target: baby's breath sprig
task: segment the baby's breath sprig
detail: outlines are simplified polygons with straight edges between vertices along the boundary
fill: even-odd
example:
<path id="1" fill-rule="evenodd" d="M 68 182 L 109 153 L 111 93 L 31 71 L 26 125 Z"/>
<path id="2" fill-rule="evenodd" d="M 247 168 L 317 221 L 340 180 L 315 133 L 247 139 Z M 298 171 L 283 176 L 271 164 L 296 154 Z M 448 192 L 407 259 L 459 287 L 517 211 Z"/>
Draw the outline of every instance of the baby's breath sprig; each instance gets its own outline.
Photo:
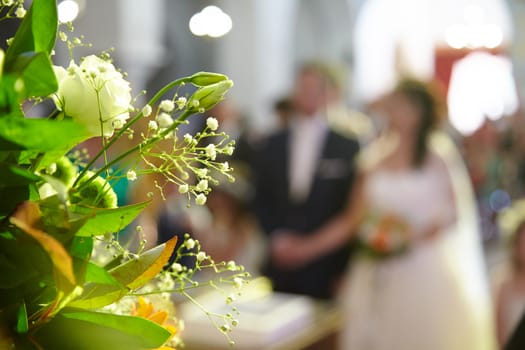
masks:
<path id="1" fill-rule="evenodd" d="M 1 18 L 0 16 L 0 22 L 7 19 L 20 18 L 24 18 L 27 12 L 24 7 L 24 0 L 0 0 L 0 13 L 6 11 Z"/>
<path id="2" fill-rule="evenodd" d="M 211 190 L 210 184 L 217 185 L 218 181 L 215 175 L 220 174 L 224 176 L 230 181 L 235 181 L 231 174 L 233 170 L 226 161 L 218 161 L 218 155 L 232 155 L 234 144 L 225 133 L 217 133 L 218 121 L 211 116 L 207 121 L 207 125 L 205 129 L 194 136 L 187 134 L 180 140 L 174 139 L 171 150 L 158 150 L 154 148 L 141 148 L 141 156 L 151 172 L 163 175 L 167 183 L 171 183 L 177 186 L 179 193 L 187 195 L 189 202 L 193 196 L 197 205 L 205 205 L 206 197 Z M 165 112 L 160 112 L 154 119 L 149 121 L 148 131 L 142 135 L 145 141 L 163 131 L 162 124 L 159 120 L 159 114 L 163 118 L 172 118 Z M 165 103 L 169 110 L 173 110 L 171 104 Z"/>
<path id="3" fill-rule="evenodd" d="M 173 263 L 157 276 L 156 281 L 129 295 L 136 296 L 160 295 L 168 301 L 172 292 L 183 296 L 192 303 L 202 310 L 216 328 L 226 336 L 232 344 L 230 333 L 238 324 L 236 317 L 239 313 L 234 304 L 237 297 L 241 295 L 241 289 L 249 282 L 250 274 L 246 272 L 243 266 L 237 264 L 233 261 L 216 263 L 212 257 L 202 250 L 200 242 L 186 234 L 184 240 L 175 253 L 175 259 Z M 190 290 L 204 287 L 210 287 L 217 291 L 224 299 L 225 304 L 230 305 L 230 312 L 223 314 L 210 311 L 191 295 Z M 205 270 L 212 270 L 217 277 L 209 279 L 205 282 L 199 282 L 195 280 L 196 274 Z M 188 266 L 182 263 L 184 258 L 193 258 L 194 263 Z"/>

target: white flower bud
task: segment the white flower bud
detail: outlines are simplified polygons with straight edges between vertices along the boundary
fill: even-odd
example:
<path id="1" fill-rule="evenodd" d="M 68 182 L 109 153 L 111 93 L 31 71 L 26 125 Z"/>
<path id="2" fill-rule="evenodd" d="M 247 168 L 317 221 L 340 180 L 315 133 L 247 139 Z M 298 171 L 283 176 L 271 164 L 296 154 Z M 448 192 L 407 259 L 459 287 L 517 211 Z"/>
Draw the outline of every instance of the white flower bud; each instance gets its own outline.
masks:
<path id="1" fill-rule="evenodd" d="M 219 125 L 218 121 L 216 118 L 212 117 L 208 117 L 206 121 L 206 124 L 209 129 L 213 131 L 215 131 L 218 129 Z"/>
<path id="2" fill-rule="evenodd" d="M 158 123 L 161 128 L 167 128 L 173 124 L 173 120 L 169 114 L 165 113 L 160 113 L 157 117 L 157 121 Z"/>
<path id="3" fill-rule="evenodd" d="M 202 178 L 206 178 L 208 174 L 208 169 L 204 168 L 198 168 L 200 169 L 195 169 L 194 171 L 197 176 L 202 179 Z"/>
<path id="4" fill-rule="evenodd" d="M 217 153 L 216 150 L 216 146 L 213 144 L 209 144 L 205 149 L 206 154 L 211 160 L 215 160 L 216 158 Z"/>
<path id="5" fill-rule="evenodd" d="M 220 169 L 223 171 L 228 171 L 230 169 L 229 164 L 227 161 L 220 164 Z"/>
<path id="6" fill-rule="evenodd" d="M 206 203 L 207 199 L 207 197 L 203 194 L 201 193 L 196 196 L 195 201 L 197 205 L 204 205 Z"/>
<path id="7" fill-rule="evenodd" d="M 173 263 L 171 266 L 172 270 L 177 273 L 182 271 L 183 269 L 181 264 L 177 263 Z"/>
<path id="8" fill-rule="evenodd" d="M 231 271 L 235 271 L 237 269 L 237 265 L 236 265 L 235 261 L 231 260 L 227 263 L 227 269 Z"/>
<path id="9" fill-rule="evenodd" d="M 197 261 L 200 262 L 201 262 L 207 259 L 207 257 L 206 253 L 201 251 L 202 252 L 199 252 L 196 256 Z"/>
<path id="10" fill-rule="evenodd" d="M 116 118 L 118 119 L 114 119 L 112 123 L 113 128 L 117 130 L 122 128 L 124 125 L 124 121 L 121 119 L 120 119 Z"/>
<path id="11" fill-rule="evenodd" d="M 189 190 L 189 186 L 186 184 L 184 184 L 179 186 L 178 190 L 180 194 L 184 194 L 188 192 Z"/>
<path id="12" fill-rule="evenodd" d="M 238 277 L 235 277 L 233 280 L 234 287 L 237 288 L 241 288 L 243 286 L 244 282 L 244 280 Z"/>
<path id="13" fill-rule="evenodd" d="M 15 12 L 15 14 L 17 18 L 21 18 L 25 17 L 25 16 L 27 12 L 23 7 L 24 6 L 19 6 Z"/>
<path id="14" fill-rule="evenodd" d="M 235 149 L 233 146 L 228 146 L 224 149 L 224 153 L 230 156 L 232 155 Z"/>
<path id="15" fill-rule="evenodd" d="M 131 170 L 128 170 L 126 176 L 129 182 L 130 181 L 135 181 L 137 179 L 137 175 L 135 171 Z"/>
<path id="16" fill-rule="evenodd" d="M 59 31 L 58 35 L 61 41 L 66 42 L 68 39 L 67 34 L 65 32 L 61 31 Z"/>
<path id="17" fill-rule="evenodd" d="M 162 102 L 161 100 L 160 106 L 159 104 L 160 109 L 168 113 L 173 111 L 175 107 L 175 105 L 173 101 L 171 100 L 163 100 Z"/>
<path id="18" fill-rule="evenodd" d="M 185 106 L 187 102 L 187 99 L 184 97 L 179 97 L 176 101 L 176 102 L 178 109 L 183 109 Z"/>
<path id="19" fill-rule="evenodd" d="M 158 125 L 156 121 L 152 120 L 151 119 L 148 123 L 148 129 L 152 131 L 154 131 L 158 129 Z"/>
<path id="20" fill-rule="evenodd" d="M 152 107 L 149 105 L 145 105 L 142 110 L 142 113 L 144 117 L 149 117 L 151 115 L 152 111 Z"/>
<path id="21" fill-rule="evenodd" d="M 206 191 L 208 188 L 208 181 L 206 180 L 200 180 L 196 187 L 195 188 L 197 191 L 202 192 Z"/>
<path id="22" fill-rule="evenodd" d="M 193 136 L 187 133 L 186 133 L 183 138 L 184 138 L 184 141 L 189 144 L 193 143 Z"/>
<path id="23" fill-rule="evenodd" d="M 190 238 L 184 242 L 184 246 L 187 250 L 191 250 L 195 248 L 196 243 L 194 239 Z"/>

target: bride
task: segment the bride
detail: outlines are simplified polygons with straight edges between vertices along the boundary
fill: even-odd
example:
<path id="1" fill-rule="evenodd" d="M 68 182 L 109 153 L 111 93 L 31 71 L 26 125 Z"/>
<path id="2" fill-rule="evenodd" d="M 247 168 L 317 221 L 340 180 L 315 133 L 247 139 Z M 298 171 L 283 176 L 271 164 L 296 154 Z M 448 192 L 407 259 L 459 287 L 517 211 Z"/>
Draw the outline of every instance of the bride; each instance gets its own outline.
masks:
<path id="1" fill-rule="evenodd" d="M 347 207 L 338 217 L 319 230 L 310 234 L 307 240 L 299 239 L 292 233 L 281 236 L 272 248 L 274 256 L 284 265 L 295 266 L 307 263 L 346 242 L 355 232 L 368 253 L 360 255 L 352 263 L 342 289 L 341 296 L 345 319 L 340 342 L 341 350 L 495 350 L 495 339 L 492 324 L 490 300 L 487 289 L 472 194 L 463 164 L 452 143 L 447 137 L 434 130 L 438 119 L 438 104 L 426 85 L 416 81 L 405 80 L 383 101 L 391 135 L 387 146 L 381 142 L 379 157 L 370 156 L 373 152 L 365 153 L 359 184 L 352 194 Z M 383 236 L 374 237 L 380 231 Z"/>

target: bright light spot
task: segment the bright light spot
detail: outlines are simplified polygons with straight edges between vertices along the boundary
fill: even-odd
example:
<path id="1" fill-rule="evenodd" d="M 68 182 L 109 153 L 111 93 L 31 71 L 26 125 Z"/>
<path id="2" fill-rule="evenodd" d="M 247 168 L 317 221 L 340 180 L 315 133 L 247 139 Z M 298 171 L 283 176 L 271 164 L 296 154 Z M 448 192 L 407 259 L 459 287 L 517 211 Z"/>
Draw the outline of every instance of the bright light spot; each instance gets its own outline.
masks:
<path id="1" fill-rule="evenodd" d="M 484 37 L 484 46 L 488 48 L 495 48 L 502 44 L 503 40 L 503 34 L 501 30 L 498 26 L 494 25 L 488 25 L 483 29 L 485 30 Z"/>
<path id="2" fill-rule="evenodd" d="M 79 9 L 79 5 L 76 1 L 72 0 L 64 0 L 58 4 L 58 16 L 59 22 L 63 23 L 70 22 L 74 21 L 77 17 L 79 13 L 80 7 Z"/>
<path id="3" fill-rule="evenodd" d="M 197 13 L 191 17 L 189 24 L 190 30 L 194 35 L 198 36 L 202 36 L 206 35 L 208 30 L 207 27 L 204 16 L 202 16 L 202 13 Z"/>
<path id="4" fill-rule="evenodd" d="M 195 36 L 204 36 L 206 35 L 215 38 L 221 37 L 226 34 L 231 30 L 233 24 L 229 15 L 225 13 L 219 8 L 216 6 L 208 6 L 191 17 L 189 24 L 190 30 Z"/>
<path id="5" fill-rule="evenodd" d="M 468 42 L 468 38 L 467 29 L 465 25 L 457 24 L 453 25 L 446 29 L 445 34 L 445 39 L 448 45 L 456 49 L 460 49 L 466 47 Z"/>
<path id="6" fill-rule="evenodd" d="M 465 135 L 472 134 L 484 123 L 485 119 L 498 120 L 504 116 L 513 114 L 518 109 L 518 98 L 512 73 L 512 67 L 508 58 L 475 51 L 458 62 L 453 67 L 447 99 L 451 124 L 460 132 Z"/>

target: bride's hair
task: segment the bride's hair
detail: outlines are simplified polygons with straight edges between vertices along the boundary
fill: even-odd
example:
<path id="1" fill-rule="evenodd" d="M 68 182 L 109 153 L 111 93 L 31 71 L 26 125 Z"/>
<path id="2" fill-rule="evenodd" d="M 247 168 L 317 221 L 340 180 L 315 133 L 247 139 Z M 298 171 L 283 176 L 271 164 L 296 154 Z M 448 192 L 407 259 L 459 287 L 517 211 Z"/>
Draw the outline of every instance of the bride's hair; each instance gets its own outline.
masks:
<path id="1" fill-rule="evenodd" d="M 414 166 L 419 167 L 424 163 L 428 150 L 428 138 L 432 131 L 437 125 L 442 114 L 443 105 L 438 97 L 437 88 L 431 84 L 413 79 L 407 78 L 400 81 L 394 91 L 400 93 L 419 108 L 421 118 L 418 130 L 416 134 L 416 142 L 414 151 L 413 162 Z"/>

